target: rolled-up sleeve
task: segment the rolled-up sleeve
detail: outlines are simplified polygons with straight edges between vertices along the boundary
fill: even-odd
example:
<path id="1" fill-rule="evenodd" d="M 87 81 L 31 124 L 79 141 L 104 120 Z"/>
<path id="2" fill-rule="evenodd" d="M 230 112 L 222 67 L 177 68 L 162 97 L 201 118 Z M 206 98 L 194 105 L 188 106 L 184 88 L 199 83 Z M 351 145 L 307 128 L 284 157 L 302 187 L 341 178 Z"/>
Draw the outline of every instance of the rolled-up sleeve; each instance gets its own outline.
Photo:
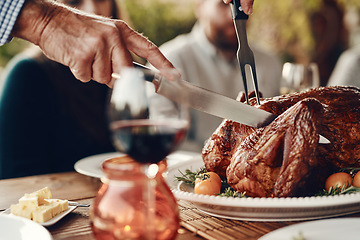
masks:
<path id="1" fill-rule="evenodd" d="M 1 0 L 0 3 L 0 46 L 4 44 L 10 40 L 11 39 L 10 34 L 13 27 L 20 11 L 25 1 L 26 0 Z"/>

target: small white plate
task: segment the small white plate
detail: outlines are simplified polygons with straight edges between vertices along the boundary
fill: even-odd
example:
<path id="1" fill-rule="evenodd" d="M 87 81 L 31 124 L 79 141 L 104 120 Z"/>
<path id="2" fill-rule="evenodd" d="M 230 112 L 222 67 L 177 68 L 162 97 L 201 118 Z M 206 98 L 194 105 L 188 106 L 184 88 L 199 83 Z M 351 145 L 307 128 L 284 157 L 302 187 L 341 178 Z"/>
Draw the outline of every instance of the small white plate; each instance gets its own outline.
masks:
<path id="1" fill-rule="evenodd" d="M 41 240 L 51 240 L 53 239 L 51 235 L 47 229 L 40 225 L 28 219 L 11 215 L 6 214 L 2 214 L 0 217 L 0 239 L 13 240 L 34 240 L 32 239 Z"/>
<path id="2" fill-rule="evenodd" d="M 79 173 L 88 176 L 96 178 L 100 178 L 104 176 L 104 174 L 102 171 L 101 166 L 104 161 L 111 158 L 116 157 L 124 156 L 124 154 L 117 152 L 110 152 L 112 153 L 107 153 L 90 156 L 82 159 L 76 162 L 74 166 L 75 170 Z M 167 157 L 168 168 L 169 167 L 180 162 L 187 161 L 196 157 L 201 156 L 201 153 L 192 152 L 186 151 L 176 151 L 168 156 Z"/>
<path id="3" fill-rule="evenodd" d="M 75 170 L 79 173 L 88 176 L 96 178 L 100 178 L 104 176 L 104 174 L 101 168 L 101 166 L 102 162 L 108 159 L 116 157 L 124 156 L 124 154 L 116 152 L 110 152 L 112 153 L 107 153 L 90 156 L 82 159 L 76 162 L 74 166 Z"/>
<path id="4" fill-rule="evenodd" d="M 351 240 L 360 238 L 360 218 L 338 218 L 334 219 L 331 219 L 312 221 L 301 223 L 296 224 L 281 228 L 271 232 L 265 235 L 257 240 L 279 240 L 300 239 L 299 236 L 304 237 L 301 239 L 312 240 L 340 240 Z"/>
<path id="5" fill-rule="evenodd" d="M 42 223 L 37 223 L 39 224 L 46 227 L 53 225 L 56 223 L 71 212 L 75 210 L 78 207 L 76 206 L 69 206 L 67 210 L 57 215 L 53 218 L 47 221 Z M 10 207 L 0 214 L 13 216 L 15 215 L 11 214 Z M 25 217 L 24 219 L 26 219 Z"/>

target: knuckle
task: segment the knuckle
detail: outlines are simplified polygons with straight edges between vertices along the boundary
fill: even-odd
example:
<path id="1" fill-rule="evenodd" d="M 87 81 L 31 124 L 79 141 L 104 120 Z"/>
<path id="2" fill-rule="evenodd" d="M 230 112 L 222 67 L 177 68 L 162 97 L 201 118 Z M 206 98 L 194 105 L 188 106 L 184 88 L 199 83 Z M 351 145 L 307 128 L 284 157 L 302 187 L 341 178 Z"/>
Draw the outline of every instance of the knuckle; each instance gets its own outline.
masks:
<path id="1" fill-rule="evenodd" d="M 107 83 L 111 82 L 111 76 L 103 75 L 102 76 L 94 77 L 94 80 L 97 82 L 104 84 L 109 84 Z"/>
<path id="2" fill-rule="evenodd" d="M 154 53 L 159 51 L 157 47 L 154 43 L 149 40 L 147 40 L 147 42 L 145 46 L 146 52 L 146 58 L 154 54 Z"/>
<path id="3" fill-rule="evenodd" d="M 128 24 L 122 20 L 118 20 L 117 22 L 116 20 L 116 24 L 117 28 L 122 29 L 124 29 L 129 28 Z"/>

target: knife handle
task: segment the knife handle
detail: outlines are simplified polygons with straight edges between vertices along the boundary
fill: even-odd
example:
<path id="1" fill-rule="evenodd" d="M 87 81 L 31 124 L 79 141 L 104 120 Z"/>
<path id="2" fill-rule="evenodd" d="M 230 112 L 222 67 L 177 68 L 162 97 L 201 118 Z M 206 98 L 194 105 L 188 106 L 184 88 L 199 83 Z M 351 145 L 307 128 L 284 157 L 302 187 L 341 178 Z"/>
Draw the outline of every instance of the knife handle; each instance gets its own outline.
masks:
<path id="1" fill-rule="evenodd" d="M 144 77 L 146 81 L 153 82 L 156 74 L 156 73 L 157 72 L 152 69 L 136 62 L 133 62 L 133 64 L 135 68 L 143 70 L 144 74 Z"/>
<path id="2" fill-rule="evenodd" d="M 244 12 L 241 7 L 240 0 L 233 0 L 230 2 L 230 6 L 232 15 L 232 19 L 235 20 L 239 19 L 246 20 L 247 20 L 249 16 L 246 14 Z"/>

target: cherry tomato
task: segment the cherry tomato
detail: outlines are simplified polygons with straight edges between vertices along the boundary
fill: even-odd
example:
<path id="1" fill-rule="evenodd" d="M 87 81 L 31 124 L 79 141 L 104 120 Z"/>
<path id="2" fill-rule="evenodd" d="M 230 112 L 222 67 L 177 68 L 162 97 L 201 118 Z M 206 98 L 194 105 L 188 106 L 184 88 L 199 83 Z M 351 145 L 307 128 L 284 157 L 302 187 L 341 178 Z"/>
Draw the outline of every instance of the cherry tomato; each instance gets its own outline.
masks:
<path id="1" fill-rule="evenodd" d="M 352 185 L 355 187 L 360 187 L 360 171 L 356 173 L 353 179 L 353 181 Z"/>
<path id="2" fill-rule="evenodd" d="M 195 180 L 195 184 L 194 191 L 196 194 L 215 195 L 220 194 L 221 184 L 221 178 L 216 173 L 212 172 L 202 174 Z"/>
<path id="3" fill-rule="evenodd" d="M 328 177 L 325 183 L 325 188 L 328 192 L 331 186 L 333 189 L 337 187 L 342 188 L 343 186 L 346 188 L 352 185 L 352 178 L 350 174 L 343 172 L 339 172 L 333 174 Z"/>
<path id="4" fill-rule="evenodd" d="M 222 184 L 220 176 L 217 173 L 213 172 L 209 172 L 201 174 L 196 178 L 195 183 L 195 184 L 201 181 L 206 179 L 210 179 L 211 182 L 216 182 L 221 187 L 221 183 Z"/>

